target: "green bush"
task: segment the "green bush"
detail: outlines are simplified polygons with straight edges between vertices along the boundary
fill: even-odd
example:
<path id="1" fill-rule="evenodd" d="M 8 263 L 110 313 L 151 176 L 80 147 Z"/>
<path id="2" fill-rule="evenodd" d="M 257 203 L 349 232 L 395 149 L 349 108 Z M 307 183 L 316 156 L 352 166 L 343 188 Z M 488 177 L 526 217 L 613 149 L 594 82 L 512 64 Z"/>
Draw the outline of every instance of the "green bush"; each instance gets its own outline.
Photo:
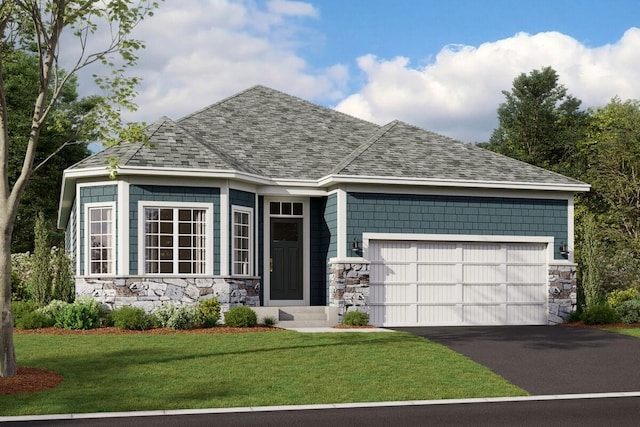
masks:
<path id="1" fill-rule="evenodd" d="M 64 301 L 57 300 L 53 300 L 46 306 L 42 308 L 38 309 L 38 311 L 51 318 L 55 322 L 63 308 L 71 304 Z"/>
<path id="2" fill-rule="evenodd" d="M 586 308 L 582 315 L 582 321 L 586 324 L 590 325 L 603 324 L 608 324 L 617 323 L 619 319 L 617 311 L 609 305 L 605 303 Z"/>
<path id="3" fill-rule="evenodd" d="M 120 329 L 129 330 L 145 330 L 150 328 L 153 326 L 153 322 L 150 316 L 141 308 L 128 306 L 124 306 L 116 309 L 111 312 L 109 316 L 109 323 Z"/>
<path id="4" fill-rule="evenodd" d="M 268 316 L 264 318 L 263 321 L 264 326 L 268 326 L 269 327 L 274 326 L 277 322 L 276 318 L 272 316 Z"/>
<path id="5" fill-rule="evenodd" d="M 15 319 L 15 327 L 22 329 L 37 329 L 41 328 L 50 327 L 54 325 L 53 319 L 39 311 L 35 310 L 36 311 L 27 312 Z"/>
<path id="6" fill-rule="evenodd" d="M 616 289 L 610 292 L 608 296 L 606 301 L 612 308 L 616 309 L 623 303 L 630 300 L 637 299 L 639 296 L 638 289 L 633 287 L 622 290 Z"/>
<path id="7" fill-rule="evenodd" d="M 640 299 L 636 298 L 622 302 L 616 309 L 618 315 L 621 322 L 626 323 L 640 323 Z"/>
<path id="8" fill-rule="evenodd" d="M 91 298 L 80 298 L 73 303 L 65 306 L 60 310 L 54 318 L 55 322 L 55 327 L 67 329 L 91 329 L 100 327 L 100 319 L 102 311 L 100 303 Z"/>
<path id="9" fill-rule="evenodd" d="M 350 311 L 343 316 L 343 324 L 345 325 L 360 326 L 364 326 L 368 324 L 369 320 L 369 315 L 365 313 L 357 311 Z"/>
<path id="10" fill-rule="evenodd" d="M 211 327 L 216 326 L 219 320 L 220 320 L 221 306 L 217 298 L 213 297 L 208 299 L 200 301 L 197 306 L 196 309 L 197 324 L 204 327 Z"/>
<path id="11" fill-rule="evenodd" d="M 250 307 L 246 306 L 236 306 L 231 308 L 226 312 L 225 317 L 225 325 L 232 327 L 252 327 L 256 326 L 257 322 L 257 315 Z"/>
<path id="12" fill-rule="evenodd" d="M 40 312 L 36 303 L 31 301 L 17 301 L 12 303 L 12 311 L 14 319 L 14 326 L 21 329 L 34 329 L 53 326 L 54 323 L 52 318 Z"/>
<path id="13" fill-rule="evenodd" d="M 153 314 L 154 316 L 155 324 L 163 328 L 168 328 L 176 330 L 181 329 L 188 329 L 194 326 L 196 319 L 196 311 L 194 307 L 183 305 L 164 304 L 157 309 Z"/>

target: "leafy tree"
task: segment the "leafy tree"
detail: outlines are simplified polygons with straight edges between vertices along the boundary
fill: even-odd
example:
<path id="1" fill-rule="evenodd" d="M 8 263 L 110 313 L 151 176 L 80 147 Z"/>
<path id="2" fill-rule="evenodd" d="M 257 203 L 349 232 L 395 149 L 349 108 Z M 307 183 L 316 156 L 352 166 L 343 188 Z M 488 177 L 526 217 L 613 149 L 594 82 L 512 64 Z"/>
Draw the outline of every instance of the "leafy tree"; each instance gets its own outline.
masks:
<path id="1" fill-rule="evenodd" d="M 81 120 L 94 108 L 98 101 L 99 97 L 91 97 L 78 100 L 77 83 L 74 75 L 63 91 L 51 114 L 56 116 L 55 124 L 44 127 L 41 132 L 39 149 L 34 160 L 34 173 L 25 188 L 16 218 L 12 242 L 12 252 L 33 252 L 35 220 L 38 212 L 43 212 L 46 218 L 54 218 L 57 211 L 63 170 L 89 155 L 86 141 L 95 139 L 93 134 L 82 135 L 82 132 L 93 131 L 80 126 Z M 27 141 L 24 137 L 30 127 L 33 104 L 38 92 L 39 82 L 38 60 L 33 53 L 20 50 L 5 49 L 2 53 L 3 59 L 8 121 L 9 151 L 9 182 L 12 186 L 18 177 L 22 168 L 21 154 L 25 152 Z M 52 244 L 60 245 L 64 236 L 52 227 L 50 231 Z M 47 162 L 41 163 L 63 145 L 61 150 Z M 65 144 L 73 141 L 75 144 Z"/>
<path id="2" fill-rule="evenodd" d="M 607 106 L 593 109 L 587 136 L 579 143 L 578 150 L 582 172 L 580 178 L 590 183 L 592 187 L 590 194 L 581 196 L 580 200 L 597 218 L 599 232 L 609 254 L 607 280 L 614 286 L 629 286 L 640 279 L 640 103 L 634 100 L 622 101 L 615 97 Z"/>
<path id="3" fill-rule="evenodd" d="M 96 134 L 109 145 L 124 140 L 143 139 L 140 126 L 126 127 L 120 117 L 120 109 L 135 109 L 133 99 L 138 78 L 127 76 L 126 70 L 136 64 L 138 50 L 144 47 L 142 42 L 131 38 L 130 33 L 143 18 L 152 14 L 158 3 L 148 0 L 114 0 L 99 2 L 88 0 L 5 0 L 0 3 L 0 50 L 34 51 L 38 62 L 38 76 L 37 95 L 29 101 L 32 107 L 28 128 L 16 131 L 26 143 L 24 151 L 17 154 L 10 153 L 10 118 L 8 111 L 5 60 L 0 54 L 0 179 L 0 288 L 0 377 L 15 377 L 17 366 L 13 337 L 13 317 L 11 309 L 11 244 L 19 206 L 26 187 L 36 168 L 35 162 L 42 149 L 40 140 L 46 127 L 58 128 L 64 119 L 55 114 L 55 108 L 75 74 L 93 63 L 100 63 L 112 70 L 109 75 L 96 77 L 96 83 L 107 93 L 77 125 L 86 128 L 96 127 Z M 65 74 L 58 61 L 63 41 L 68 43 L 78 42 L 79 50 L 77 60 Z M 9 164 L 15 160 L 21 165 L 17 177 L 11 181 Z M 64 30 L 72 33 L 74 38 L 62 39 Z M 87 51 L 87 46 L 97 46 L 95 51 Z"/>
<path id="4" fill-rule="evenodd" d="M 533 70 L 527 75 L 523 73 L 514 79 L 511 92 L 503 91 L 506 100 L 498 108 L 499 126 L 493 132 L 488 144 L 482 144 L 485 148 L 541 167 L 573 175 L 571 165 L 576 141 L 583 135 L 589 114 L 580 110 L 581 101 L 567 94 L 566 88 L 558 83 L 559 78 L 554 68 L 546 67 L 539 70 Z"/>

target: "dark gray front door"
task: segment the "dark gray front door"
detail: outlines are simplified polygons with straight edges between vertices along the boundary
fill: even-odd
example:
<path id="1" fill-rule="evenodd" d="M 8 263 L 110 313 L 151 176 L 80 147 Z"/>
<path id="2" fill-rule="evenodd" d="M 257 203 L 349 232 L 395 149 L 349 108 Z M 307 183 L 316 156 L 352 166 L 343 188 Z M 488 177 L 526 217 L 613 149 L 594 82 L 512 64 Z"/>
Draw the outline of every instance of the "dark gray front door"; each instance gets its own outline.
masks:
<path id="1" fill-rule="evenodd" d="M 271 262 L 270 287 L 270 300 L 303 300 L 303 220 L 299 218 L 271 218 L 271 246 L 270 250 Z"/>

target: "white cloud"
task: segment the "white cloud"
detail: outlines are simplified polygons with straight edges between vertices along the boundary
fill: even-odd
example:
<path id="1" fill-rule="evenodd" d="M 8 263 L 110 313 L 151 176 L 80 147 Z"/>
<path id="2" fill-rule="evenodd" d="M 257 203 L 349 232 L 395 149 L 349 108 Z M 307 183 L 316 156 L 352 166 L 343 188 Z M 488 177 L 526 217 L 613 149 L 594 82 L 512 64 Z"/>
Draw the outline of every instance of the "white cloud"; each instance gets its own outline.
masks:
<path id="1" fill-rule="evenodd" d="M 370 55 L 358 58 L 358 66 L 366 77 L 366 83 L 358 92 L 341 101 L 336 108 L 340 111 L 380 123 L 385 123 L 393 119 L 399 119 L 469 142 L 487 140 L 497 124 L 496 111 L 499 104 L 505 100 L 501 90 L 511 90 L 513 80 L 517 75 L 551 65 L 559 74 L 561 83 L 565 85 L 570 93 L 582 100 L 584 106 L 601 106 L 607 104 L 614 95 L 624 99 L 640 97 L 640 85 L 636 84 L 640 76 L 640 57 L 636 54 L 640 47 L 640 29 L 632 28 L 616 44 L 590 48 L 568 36 L 557 32 L 533 34 L 520 33 L 503 40 L 485 43 L 479 46 L 445 46 L 431 63 L 422 67 L 412 67 L 408 58 L 383 59 Z"/>
<path id="2" fill-rule="evenodd" d="M 318 17 L 318 11 L 311 4 L 297 1 L 277 0 L 273 0 L 268 3 L 268 10 L 274 13 L 285 15 L 297 16 Z"/>
<path id="3" fill-rule="evenodd" d="M 138 88 L 139 95 L 136 100 L 140 110 L 125 114 L 128 120 L 152 121 L 163 115 L 176 119 L 251 86 L 261 84 L 319 102 L 336 102 L 344 97 L 348 75 L 345 65 L 335 64 L 323 69 L 314 69 L 296 52 L 307 43 L 317 43 L 320 37 L 301 26 L 306 20 L 318 17 L 318 11 L 309 3 L 279 0 L 264 2 L 221 0 L 191 0 L 188 8 L 183 1 L 165 0 L 151 18 L 146 19 L 134 32 L 133 37 L 146 41 L 146 48 L 140 54 L 138 65 L 131 73 L 144 79 Z M 96 92 L 90 81 L 90 72 L 81 77 L 80 89 L 84 94 Z"/>

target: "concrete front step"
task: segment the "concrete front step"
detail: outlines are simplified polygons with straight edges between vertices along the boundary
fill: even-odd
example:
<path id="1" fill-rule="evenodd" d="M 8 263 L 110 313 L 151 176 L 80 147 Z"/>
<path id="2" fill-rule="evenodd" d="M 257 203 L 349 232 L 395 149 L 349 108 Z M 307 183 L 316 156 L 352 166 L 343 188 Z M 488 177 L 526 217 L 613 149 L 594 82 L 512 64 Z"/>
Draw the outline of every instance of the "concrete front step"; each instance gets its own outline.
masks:
<path id="1" fill-rule="evenodd" d="M 276 326 L 284 328 L 293 328 L 330 327 L 338 324 L 338 316 L 337 307 L 319 306 L 288 306 L 286 307 L 252 307 L 258 316 L 258 320 L 262 323 L 263 319 L 267 317 L 273 318 L 277 320 Z"/>
<path id="2" fill-rule="evenodd" d="M 315 320 L 299 321 L 295 320 L 291 321 L 287 320 L 285 321 L 280 321 L 274 326 L 285 329 L 292 328 L 313 328 L 332 327 L 336 325 L 335 323 L 332 323 L 326 320 Z"/>

